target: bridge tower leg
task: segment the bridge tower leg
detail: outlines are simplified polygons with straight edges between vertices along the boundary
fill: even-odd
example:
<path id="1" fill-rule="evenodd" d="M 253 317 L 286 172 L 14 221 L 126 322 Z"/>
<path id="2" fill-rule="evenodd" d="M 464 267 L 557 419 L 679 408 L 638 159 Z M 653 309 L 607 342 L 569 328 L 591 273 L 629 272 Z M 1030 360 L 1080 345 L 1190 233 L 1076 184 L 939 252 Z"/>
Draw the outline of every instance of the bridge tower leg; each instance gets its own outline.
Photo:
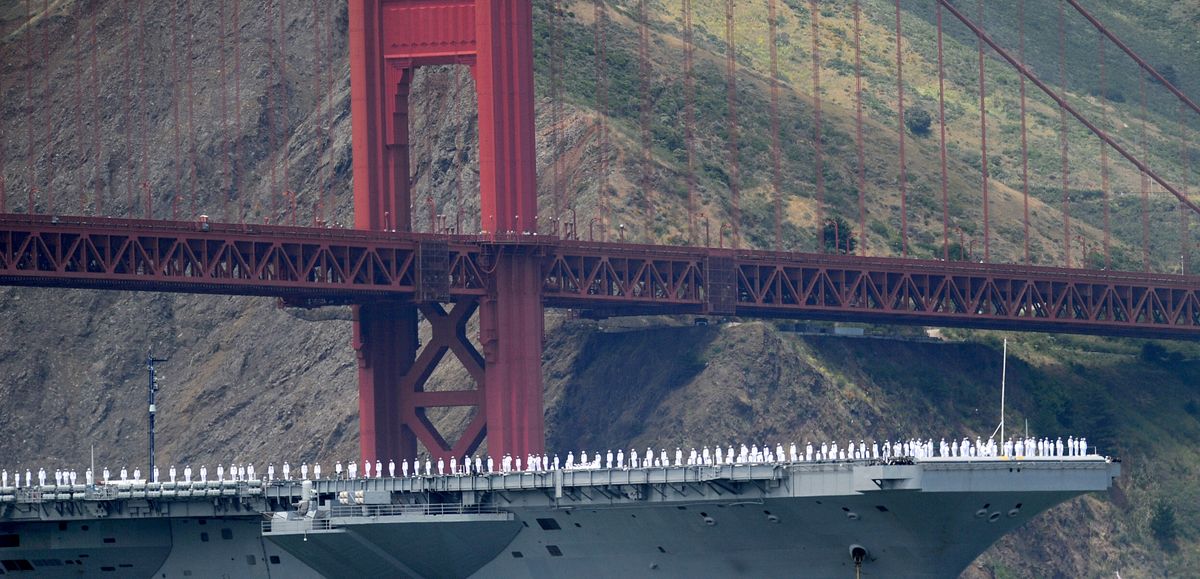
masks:
<path id="1" fill-rule="evenodd" d="M 532 12 L 529 0 L 349 0 L 355 225 L 358 229 L 411 231 L 411 200 L 409 177 L 408 99 L 413 70 L 419 66 L 453 64 L 469 66 L 477 82 L 482 231 L 500 238 L 536 233 L 537 211 L 532 62 Z M 354 345 L 359 359 L 360 435 L 364 460 L 414 458 L 419 439 L 435 458 L 473 453 L 486 435 L 490 455 L 542 453 L 544 436 L 541 366 L 543 319 L 539 257 L 501 242 L 493 246 L 494 269 L 486 296 L 478 302 L 460 302 L 447 314 L 430 292 L 418 291 L 417 303 L 364 304 L 355 307 Z M 452 351 L 476 381 L 476 389 L 447 392 L 424 392 L 425 381 L 447 351 Z M 423 414 L 427 407 L 477 405 L 476 417 L 456 444 L 449 444 Z M 477 353 L 465 334 L 465 319 L 478 308 L 483 355 Z M 418 308 L 433 326 L 434 339 L 421 351 L 417 336 Z"/>

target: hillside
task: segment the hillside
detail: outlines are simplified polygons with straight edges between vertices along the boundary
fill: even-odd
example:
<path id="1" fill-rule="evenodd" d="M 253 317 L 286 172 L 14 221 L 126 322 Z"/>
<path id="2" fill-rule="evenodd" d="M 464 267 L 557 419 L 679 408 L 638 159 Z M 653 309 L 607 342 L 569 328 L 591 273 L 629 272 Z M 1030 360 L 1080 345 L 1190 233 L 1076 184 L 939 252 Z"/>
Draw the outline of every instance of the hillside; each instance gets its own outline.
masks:
<path id="1" fill-rule="evenodd" d="M 190 18 L 174 3 L 58 0 L 27 23 L 24 3 L 0 3 L 0 119 L 9 207 L 23 212 L 29 184 L 37 183 L 36 203 L 66 213 L 93 212 L 100 191 L 105 215 L 132 214 L 146 182 L 158 217 L 169 217 L 174 196 L 185 195 L 181 214 L 277 221 L 285 217 L 284 191 L 298 191 L 299 221 L 307 224 L 323 199 L 331 223 L 351 223 L 349 94 L 344 6 L 286 1 L 287 63 L 277 63 L 278 3 L 242 3 L 236 27 L 230 0 L 192 1 Z M 145 456 L 144 358 L 148 349 L 171 360 L 160 366 L 159 461 L 178 463 L 299 460 L 330 462 L 357 454 L 357 397 L 348 308 L 296 311 L 259 299 L 0 288 L 0 469 L 32 464 L 84 464 L 93 444 L 99 464 L 132 464 Z M 549 445 L 555 450 L 631 445 L 705 444 L 712 441 L 987 434 L 994 428 L 1000 334 L 955 331 L 947 343 L 800 336 L 753 320 L 695 329 L 686 320 L 640 319 L 587 322 L 550 312 L 544 361 Z M 1184 344 L 1023 335 L 1013 337 L 1011 422 L 1028 418 L 1031 432 L 1049 435 L 1083 433 L 1126 461 L 1125 474 L 1113 494 L 1075 500 L 1002 541 L 966 572 L 969 577 L 1099 576 L 1148 577 L 1200 568 L 1197 468 L 1200 347 Z M 637 38 L 630 3 L 610 5 L 610 104 L 613 223 L 628 223 L 632 238 L 685 242 L 686 151 L 681 150 L 678 5 L 653 3 L 654 116 L 653 191 L 639 196 Z M 565 103 L 557 120 L 548 98 L 546 3 L 536 3 L 539 154 L 543 207 L 551 207 L 553 160 L 559 155 L 582 230 L 597 208 L 592 5 L 569 3 L 562 22 Z M 469 225 L 478 211 L 471 80 L 446 68 L 417 75 L 413 118 L 415 201 L 431 195 L 439 209 L 453 215 L 458 198 Z M 895 192 L 895 117 L 887 2 L 870 0 L 865 44 L 870 252 L 876 255 L 898 254 L 899 202 Z M 782 50 L 787 248 L 810 248 L 815 234 L 807 2 L 780 2 L 788 44 Z M 758 248 L 772 245 L 765 47 L 760 43 L 766 8 L 738 4 L 744 234 Z M 856 221 L 852 55 L 845 38 L 852 21 L 844 3 L 823 2 L 822 76 L 828 212 Z M 699 187 L 714 233 L 728 215 L 721 5 L 696 1 Z M 1200 2 L 1094 0 L 1097 12 L 1142 50 L 1174 66 L 1186 90 L 1200 93 L 1200 47 L 1194 37 Z M 952 77 L 952 214 L 968 236 L 979 238 L 976 95 L 967 68 Z M 1032 149 L 1049 152 L 1035 160 L 1034 248 L 1044 263 L 1061 262 L 1056 116 L 1041 103 Z M 910 139 L 910 217 L 914 255 L 935 255 L 942 242 L 936 140 Z M 1009 260 L 1019 257 L 1019 192 L 1012 138 L 994 144 L 997 184 L 993 252 Z M 906 12 L 908 90 L 925 107 L 936 96 L 927 13 Z M 1095 144 L 1072 132 L 1075 211 L 1094 226 L 1100 222 Z M 1153 99 L 1150 132 L 1161 166 L 1182 176 L 1174 111 Z M 1081 64 L 1070 68 L 1074 102 L 1098 111 L 1093 81 Z M 1136 116 L 1130 71 L 1110 73 L 1126 102 L 1108 102 L 1110 115 Z M 1028 1 L 1031 35 L 1052 33 L 1057 12 Z M 1149 522 L 1166 507 L 1174 510 L 1175 542 L 1156 540 Z M 988 112 L 997 132 L 1012 131 L 1012 90 Z M 1140 237 L 1140 224 L 1118 211 L 1126 260 Z M 1069 47 L 1072 63 L 1083 63 L 1093 37 L 1076 30 Z M 947 58 L 969 65 L 975 47 L 951 35 Z M 1029 51 L 1034 68 L 1054 77 L 1057 53 Z M 465 379 L 459 368 L 445 364 L 435 378 L 440 386 Z M 1011 3 L 988 3 L 987 22 L 1003 23 Z M 174 55 L 191 54 L 192 93 Z M 1136 192 L 1137 174 L 1114 171 L 1114 182 Z M 988 74 L 1008 89 L 1017 81 L 992 63 Z M 189 112 L 194 131 L 181 141 L 174 129 Z M 416 229 L 426 228 L 425 212 L 417 210 Z M 1163 244 L 1155 259 L 1172 263 Z M 1162 215 L 1174 215 L 1158 192 Z M 1011 42 L 1012 28 L 995 32 Z"/>

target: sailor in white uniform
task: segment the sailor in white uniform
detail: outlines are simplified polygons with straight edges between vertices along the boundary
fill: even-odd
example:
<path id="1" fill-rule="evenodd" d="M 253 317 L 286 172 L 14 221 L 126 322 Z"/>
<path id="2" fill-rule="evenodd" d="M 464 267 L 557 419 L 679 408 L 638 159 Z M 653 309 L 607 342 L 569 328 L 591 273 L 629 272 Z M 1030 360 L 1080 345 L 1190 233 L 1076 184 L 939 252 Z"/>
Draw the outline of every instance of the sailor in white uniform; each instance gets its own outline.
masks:
<path id="1" fill-rule="evenodd" d="M 432 462 L 428 457 L 425 462 L 425 470 L 426 476 L 432 476 Z"/>
<path id="2" fill-rule="evenodd" d="M 190 484 L 192 481 L 192 469 L 190 465 L 186 465 L 183 472 L 185 481 Z M 90 472 L 89 475 L 90 477 Z"/>
<path id="3" fill-rule="evenodd" d="M 396 466 L 393 460 L 389 460 L 388 467 L 389 478 L 395 478 L 395 474 Z"/>
<path id="4" fill-rule="evenodd" d="M 340 460 L 335 462 L 335 478 L 338 480 L 342 479 L 343 471 L 343 466 Z"/>
<path id="5" fill-rule="evenodd" d="M 85 478 L 87 486 L 92 486 L 95 484 L 94 475 L 93 471 L 89 467 L 85 472 Z"/>
<path id="6" fill-rule="evenodd" d="M 494 460 L 492 456 L 488 455 L 486 463 L 488 473 L 494 473 L 495 471 L 494 464 Z M 557 454 L 556 459 L 557 461 Z"/>
<path id="7" fill-rule="evenodd" d="M 407 459 L 403 459 L 401 464 L 401 468 L 402 476 L 406 479 L 409 475 L 409 463 Z"/>
<path id="8" fill-rule="evenodd" d="M 440 476 L 444 474 L 444 470 L 445 466 L 443 458 L 439 457 L 437 464 L 438 475 Z"/>
<path id="9" fill-rule="evenodd" d="M 314 479 L 321 479 L 321 468 L 319 464 L 320 463 L 315 463 L 313 468 L 314 474 Z M 252 466 L 251 469 L 252 471 Z"/>
<path id="10" fill-rule="evenodd" d="M 247 467 L 247 474 L 248 480 L 257 480 L 256 475 L 255 468 L 251 462 Z"/>
<path id="11" fill-rule="evenodd" d="M 357 461 L 348 461 L 348 476 L 351 480 L 357 478 Z"/>
<path id="12" fill-rule="evenodd" d="M 168 471 L 170 482 L 175 483 L 176 481 L 177 472 L 175 466 L 171 465 Z"/>
<path id="13" fill-rule="evenodd" d="M 449 463 L 450 473 L 453 474 L 458 474 L 457 467 L 457 461 L 455 456 L 451 456 Z"/>
<path id="14" fill-rule="evenodd" d="M 383 475 L 383 466 L 381 460 L 377 459 L 375 463 L 375 468 L 376 478 L 381 478 Z"/>
<path id="15" fill-rule="evenodd" d="M 285 461 L 282 467 L 282 476 L 283 480 L 290 480 L 290 467 L 289 462 Z"/>
<path id="16" fill-rule="evenodd" d="M 363 466 L 363 478 L 371 478 L 371 464 L 368 459 L 364 459 Z"/>
<path id="17" fill-rule="evenodd" d="M 306 462 L 302 462 L 301 471 L 301 480 L 307 480 L 309 473 L 309 468 Z"/>
<path id="18" fill-rule="evenodd" d="M 631 449 L 630 456 L 630 461 L 631 468 L 638 468 L 640 465 L 638 461 L 638 454 L 636 449 Z"/>
<path id="19" fill-rule="evenodd" d="M 7 470 L 3 470 L 0 474 L 0 487 L 7 487 L 8 485 L 9 474 Z"/>
<path id="20" fill-rule="evenodd" d="M 128 472 L 126 467 L 122 467 L 121 471 L 120 472 L 120 478 L 123 482 L 128 480 Z"/>
<path id="21" fill-rule="evenodd" d="M 199 474 L 201 482 L 203 483 L 207 482 L 207 474 L 208 474 L 207 470 L 206 465 L 202 465 L 199 470 Z M 106 470 L 105 475 L 107 479 L 107 472 Z"/>
<path id="22" fill-rule="evenodd" d="M 267 471 L 267 478 L 268 482 L 274 482 L 276 471 L 273 462 L 269 463 Z"/>

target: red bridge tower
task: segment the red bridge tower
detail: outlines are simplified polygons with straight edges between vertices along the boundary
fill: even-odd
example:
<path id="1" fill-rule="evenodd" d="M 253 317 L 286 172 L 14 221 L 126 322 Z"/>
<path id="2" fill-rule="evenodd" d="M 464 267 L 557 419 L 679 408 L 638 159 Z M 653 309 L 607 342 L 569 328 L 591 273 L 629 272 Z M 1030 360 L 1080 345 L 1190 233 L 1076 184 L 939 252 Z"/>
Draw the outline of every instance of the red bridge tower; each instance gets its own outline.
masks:
<path id="1" fill-rule="evenodd" d="M 435 241 L 423 243 L 418 254 L 418 303 L 382 302 L 356 306 L 354 345 L 358 355 L 361 452 L 364 460 L 414 458 L 418 439 L 435 456 L 461 456 L 474 452 L 486 436 L 489 454 L 522 456 L 544 450 L 544 431 L 541 368 L 543 314 L 539 258 L 520 243 L 496 243 L 491 266 L 496 268 L 484 297 L 456 300 L 448 312 L 440 305 L 450 301 L 445 272 L 446 246 Z M 534 130 L 531 3 L 527 0 L 350 0 L 349 27 L 351 73 L 355 222 L 357 229 L 410 231 L 412 201 L 409 186 L 408 98 L 414 70 L 419 66 L 452 64 L 468 66 L 478 87 L 481 230 L 502 240 L 536 231 L 537 201 Z M 452 352 L 474 380 L 475 387 L 454 391 L 425 392 L 426 381 L 447 352 Z M 448 442 L 425 415 L 428 407 L 475 406 L 479 410 L 458 441 Z M 432 323 L 433 339 L 418 353 L 418 311 Z M 478 310 L 482 355 L 466 336 L 467 321 Z"/>

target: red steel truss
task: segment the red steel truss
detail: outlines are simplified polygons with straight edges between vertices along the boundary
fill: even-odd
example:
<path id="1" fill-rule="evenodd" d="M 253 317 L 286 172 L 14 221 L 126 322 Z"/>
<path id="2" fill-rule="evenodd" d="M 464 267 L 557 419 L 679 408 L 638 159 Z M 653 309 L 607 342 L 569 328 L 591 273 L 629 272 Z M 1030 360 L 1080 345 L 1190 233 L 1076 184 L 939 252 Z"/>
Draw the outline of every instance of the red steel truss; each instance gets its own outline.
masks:
<path id="1" fill-rule="evenodd" d="M 569 241 L 547 236 L 455 236 L 212 224 L 204 232 L 198 224 L 176 222 L 0 215 L 0 283 L 9 285 L 161 291 L 280 297 L 295 305 L 364 304 L 476 304 L 485 299 L 508 258 L 529 258 L 537 263 L 541 302 L 545 307 L 582 309 L 594 316 L 676 313 L 764 318 L 802 318 L 1151 337 L 1200 338 L 1200 276 L 923 260 Z"/>
<path id="2" fill-rule="evenodd" d="M 0 276 L 7 285 L 137 290 L 234 295 L 274 296 L 304 304 L 366 303 L 374 300 L 419 299 L 418 290 L 449 292 L 456 296 L 484 295 L 484 275 L 479 270 L 478 245 L 428 236 L 394 235 L 353 230 L 330 230 L 250 225 L 209 224 L 140 220 L 9 215 L 0 216 Z M 446 262 L 437 264 L 447 277 L 434 284 L 423 278 L 421 257 L 428 263 L 433 252 Z"/>

